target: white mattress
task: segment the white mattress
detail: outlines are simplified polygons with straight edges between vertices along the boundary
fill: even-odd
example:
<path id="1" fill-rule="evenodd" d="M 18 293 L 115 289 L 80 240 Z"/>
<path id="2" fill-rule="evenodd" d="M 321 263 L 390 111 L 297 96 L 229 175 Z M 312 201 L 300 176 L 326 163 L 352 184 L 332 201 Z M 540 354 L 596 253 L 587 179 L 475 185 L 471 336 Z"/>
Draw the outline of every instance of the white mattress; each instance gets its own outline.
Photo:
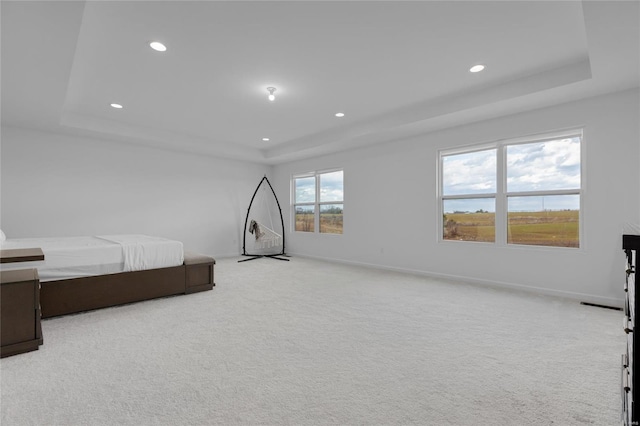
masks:
<path id="1" fill-rule="evenodd" d="M 0 248 L 4 249 L 27 248 L 41 248 L 45 257 L 45 261 L 0 264 L 0 271 L 14 269 L 37 268 L 41 282 L 48 281 L 158 268 L 177 266 L 182 264 L 184 260 L 183 246 L 181 242 L 162 238 L 143 235 L 107 235 L 109 236 L 11 239 L 0 242 Z"/>

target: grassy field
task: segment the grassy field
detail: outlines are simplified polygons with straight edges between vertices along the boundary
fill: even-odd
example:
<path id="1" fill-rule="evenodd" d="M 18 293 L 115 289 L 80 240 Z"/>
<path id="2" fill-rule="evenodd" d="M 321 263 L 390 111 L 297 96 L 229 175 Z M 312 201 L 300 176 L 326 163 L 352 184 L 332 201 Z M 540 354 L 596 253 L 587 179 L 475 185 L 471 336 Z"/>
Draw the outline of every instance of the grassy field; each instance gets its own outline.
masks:
<path id="1" fill-rule="evenodd" d="M 305 232 L 314 232 L 314 213 L 296 213 L 295 216 L 296 223 L 295 224 L 295 230 Z"/>
<path id="2" fill-rule="evenodd" d="M 579 247 L 579 210 L 568 210 L 564 211 L 520 212 L 508 213 L 508 243 L 515 244 L 567 247 Z M 495 242 L 495 213 L 451 213 L 445 215 L 444 224 L 444 239 L 487 242 Z M 343 234 L 343 214 L 322 213 L 320 217 L 320 232 L 326 233 Z M 296 213 L 296 231 L 314 232 L 314 213 Z"/>
<path id="3" fill-rule="evenodd" d="M 320 232 L 323 233 L 342 234 L 343 230 L 343 213 L 336 214 L 328 213 L 320 213 Z"/>
<path id="4" fill-rule="evenodd" d="M 343 214 L 322 213 L 320 216 L 320 232 L 325 233 L 342 234 L 343 230 Z M 296 213 L 296 231 L 314 232 L 314 214 L 304 213 Z"/>
<path id="5" fill-rule="evenodd" d="M 523 212 L 508 213 L 508 242 L 514 244 L 553 246 L 566 247 L 579 247 L 579 210 L 566 210 L 564 211 Z M 495 241 L 495 215 L 491 213 L 451 213 L 445 215 L 444 224 L 444 239 L 491 242 Z"/>

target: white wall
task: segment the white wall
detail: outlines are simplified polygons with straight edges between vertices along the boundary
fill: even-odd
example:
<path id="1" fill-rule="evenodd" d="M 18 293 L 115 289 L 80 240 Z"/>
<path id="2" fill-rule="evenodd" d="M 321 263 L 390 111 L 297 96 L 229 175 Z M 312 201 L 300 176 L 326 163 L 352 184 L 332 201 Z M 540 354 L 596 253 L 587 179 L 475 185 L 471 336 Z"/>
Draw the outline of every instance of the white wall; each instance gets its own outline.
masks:
<path id="1" fill-rule="evenodd" d="M 620 305 L 623 298 L 622 283 L 624 279 L 621 235 L 624 223 L 637 223 L 640 217 L 638 158 L 640 154 L 639 110 L 639 91 L 633 90 L 472 124 L 428 134 L 411 139 L 275 166 L 273 183 L 282 204 L 290 199 L 290 179 L 292 174 L 338 167 L 344 167 L 345 191 L 344 235 L 339 236 L 289 232 L 287 238 L 287 253 L 408 270 L 489 284 L 526 288 L 544 293 L 562 295 L 592 302 Z M 586 153 L 586 182 L 583 202 L 584 236 L 581 249 L 502 247 L 473 243 L 438 242 L 436 190 L 436 169 L 438 150 L 471 144 L 577 127 L 583 128 Z M 287 230 L 291 227 L 291 210 L 287 207 L 285 217 Z"/>
<path id="2" fill-rule="evenodd" d="M 271 170 L 268 166 L 167 151 L 126 144 L 8 127 L 3 127 L 1 146 L 1 228 L 9 238 L 48 237 L 133 233 L 161 236 L 182 241 L 186 249 L 218 257 L 236 255 L 241 252 L 242 242 L 241 234 L 249 201 L 260 179 Z"/>

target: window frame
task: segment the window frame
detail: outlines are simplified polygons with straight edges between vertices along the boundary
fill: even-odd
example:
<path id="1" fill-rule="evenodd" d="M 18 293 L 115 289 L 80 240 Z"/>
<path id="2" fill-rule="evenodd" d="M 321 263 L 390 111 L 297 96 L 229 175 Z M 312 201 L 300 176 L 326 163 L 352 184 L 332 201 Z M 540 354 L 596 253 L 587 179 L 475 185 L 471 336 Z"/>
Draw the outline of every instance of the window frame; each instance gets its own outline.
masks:
<path id="1" fill-rule="evenodd" d="M 546 250 L 569 249 L 575 251 L 585 250 L 586 244 L 584 229 L 585 217 L 584 211 L 585 181 L 585 158 L 586 153 L 584 132 L 584 128 L 571 128 L 571 129 L 494 141 L 489 143 L 483 143 L 438 150 L 437 161 L 437 186 L 436 190 L 437 206 L 436 236 L 438 242 L 447 244 L 468 243 L 502 247 Z M 545 190 L 525 191 L 507 191 L 507 159 L 506 150 L 508 146 L 547 142 L 574 137 L 580 137 L 580 187 L 576 189 Z M 579 195 L 578 247 L 569 247 L 512 243 L 508 243 L 508 201 L 509 197 L 550 196 L 555 195 Z M 443 158 L 447 156 L 484 151 L 491 149 L 496 149 L 496 189 L 494 193 L 443 195 L 443 189 Z M 443 234 L 444 224 L 443 220 L 445 200 L 466 199 L 481 199 L 495 198 L 495 238 L 493 242 L 480 242 L 469 240 L 459 240 L 445 239 Z"/>
<path id="2" fill-rule="evenodd" d="M 344 225 L 341 233 L 320 232 L 320 210 L 321 206 L 338 204 L 342 205 L 344 219 L 344 168 L 332 168 L 315 171 L 302 173 L 292 174 L 291 179 L 291 207 L 290 211 L 292 220 L 290 222 L 290 230 L 295 233 L 329 235 L 344 235 Z M 320 198 L 321 180 L 319 176 L 335 172 L 343 172 L 343 196 L 341 201 L 327 201 L 321 202 Z M 295 184 L 297 179 L 305 178 L 314 177 L 315 183 L 315 200 L 312 202 L 296 202 Z M 314 228 L 313 232 L 296 230 L 296 206 L 313 206 L 314 210 Z"/>

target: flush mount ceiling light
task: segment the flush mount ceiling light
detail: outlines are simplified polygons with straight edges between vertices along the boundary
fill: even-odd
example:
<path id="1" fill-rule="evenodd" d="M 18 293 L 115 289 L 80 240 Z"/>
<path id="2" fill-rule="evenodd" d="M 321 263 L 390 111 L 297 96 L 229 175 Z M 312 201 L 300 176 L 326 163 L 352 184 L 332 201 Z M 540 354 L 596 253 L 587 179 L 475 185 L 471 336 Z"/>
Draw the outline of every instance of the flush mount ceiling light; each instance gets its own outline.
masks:
<path id="1" fill-rule="evenodd" d="M 112 103 L 109 105 L 113 108 L 117 109 L 121 109 L 124 107 L 120 104 L 114 103 Z"/>
<path id="2" fill-rule="evenodd" d="M 266 137 L 261 139 L 263 140 L 262 141 L 268 142 L 270 139 Z"/>
<path id="3" fill-rule="evenodd" d="M 164 52 L 168 49 L 166 47 L 163 43 L 155 41 L 149 44 L 150 47 L 155 50 L 160 52 Z"/>
<path id="4" fill-rule="evenodd" d="M 469 69 L 470 72 L 475 73 L 479 72 L 483 70 L 484 70 L 485 66 L 480 64 L 476 65 L 475 65 Z"/>
<path id="5" fill-rule="evenodd" d="M 268 97 L 269 101 L 274 101 L 275 99 L 274 91 L 277 89 L 274 87 L 267 87 L 267 90 L 269 93 Z"/>
<path id="6" fill-rule="evenodd" d="M 335 114 L 336 117 L 341 118 L 345 116 L 345 114 L 341 112 L 339 112 Z"/>

